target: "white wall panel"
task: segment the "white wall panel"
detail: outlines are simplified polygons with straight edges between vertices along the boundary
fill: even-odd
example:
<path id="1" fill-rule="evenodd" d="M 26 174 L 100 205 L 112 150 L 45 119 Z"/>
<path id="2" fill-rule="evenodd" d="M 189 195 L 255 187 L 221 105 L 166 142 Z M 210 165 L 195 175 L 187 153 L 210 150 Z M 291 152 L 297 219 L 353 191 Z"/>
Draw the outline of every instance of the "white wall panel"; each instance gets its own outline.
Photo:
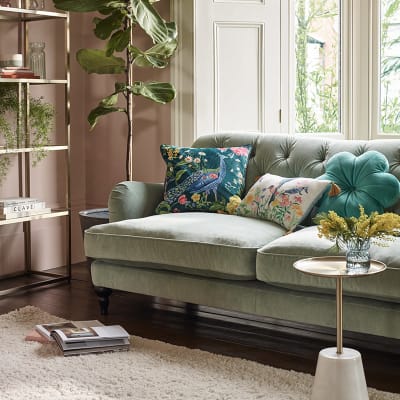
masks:
<path id="1" fill-rule="evenodd" d="M 174 107 L 173 132 L 174 143 L 188 145 L 197 137 L 208 133 L 225 132 L 280 132 L 282 127 L 280 116 L 282 107 L 281 98 L 281 18 L 282 0 L 173 0 L 173 14 L 181 30 L 185 30 L 185 38 L 177 58 L 173 64 L 174 72 L 173 76 L 178 88 L 177 100 Z M 193 43 L 193 51 L 189 51 L 186 44 Z M 190 32 L 189 25 L 193 28 Z"/>
<path id="2" fill-rule="evenodd" d="M 279 132 L 281 128 L 280 121 L 281 97 L 280 75 L 281 65 L 281 41 L 280 18 L 281 2 L 277 0 L 260 1 L 252 0 L 196 0 L 194 11 L 194 125 L 195 137 L 208 133 L 221 132 Z"/>
<path id="3" fill-rule="evenodd" d="M 214 131 L 229 131 L 233 132 L 242 131 L 256 131 L 260 132 L 265 131 L 263 107 L 264 82 L 263 53 L 263 24 L 243 23 L 220 23 L 216 22 L 214 26 L 214 50 L 215 54 L 214 73 L 215 88 L 214 93 Z M 246 43 L 240 50 L 240 56 L 237 56 L 237 43 Z"/>

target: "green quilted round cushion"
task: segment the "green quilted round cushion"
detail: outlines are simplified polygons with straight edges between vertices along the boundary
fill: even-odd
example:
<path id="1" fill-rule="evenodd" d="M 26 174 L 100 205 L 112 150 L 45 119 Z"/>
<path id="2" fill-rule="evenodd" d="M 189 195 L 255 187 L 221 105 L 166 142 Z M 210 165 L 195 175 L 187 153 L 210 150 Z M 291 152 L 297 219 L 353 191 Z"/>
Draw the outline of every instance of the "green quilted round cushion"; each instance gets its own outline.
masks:
<path id="1" fill-rule="evenodd" d="M 331 180 L 339 186 L 341 191 L 338 195 L 331 197 L 327 194 L 322 198 L 317 212 L 327 212 L 331 210 L 344 217 L 359 216 L 359 205 L 363 206 L 367 215 L 374 211 L 383 212 L 385 208 L 392 206 L 399 199 L 400 191 L 400 185 L 398 179 L 393 175 L 388 172 L 389 168 L 389 163 L 384 155 L 376 151 L 368 151 L 358 157 L 349 152 L 341 152 L 336 154 L 327 161 L 325 173 L 317 179 Z"/>

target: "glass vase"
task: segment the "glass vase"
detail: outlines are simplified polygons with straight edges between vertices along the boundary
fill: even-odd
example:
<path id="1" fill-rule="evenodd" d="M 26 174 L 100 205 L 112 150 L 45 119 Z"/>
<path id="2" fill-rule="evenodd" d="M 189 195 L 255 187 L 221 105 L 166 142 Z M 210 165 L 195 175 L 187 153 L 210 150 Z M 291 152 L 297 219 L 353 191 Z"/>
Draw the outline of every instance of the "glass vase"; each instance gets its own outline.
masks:
<path id="1" fill-rule="evenodd" d="M 30 3 L 29 8 L 33 10 L 43 10 L 45 7 L 45 0 L 30 0 Z"/>
<path id="2" fill-rule="evenodd" d="M 370 265 L 370 240 L 355 240 L 346 242 L 346 269 L 348 274 L 360 274 L 368 272 Z"/>
<path id="3" fill-rule="evenodd" d="M 29 44 L 30 54 L 29 61 L 29 66 L 33 73 L 38 76 L 42 79 L 46 78 L 45 51 L 44 53 L 45 43 L 43 42 L 31 42 Z"/>

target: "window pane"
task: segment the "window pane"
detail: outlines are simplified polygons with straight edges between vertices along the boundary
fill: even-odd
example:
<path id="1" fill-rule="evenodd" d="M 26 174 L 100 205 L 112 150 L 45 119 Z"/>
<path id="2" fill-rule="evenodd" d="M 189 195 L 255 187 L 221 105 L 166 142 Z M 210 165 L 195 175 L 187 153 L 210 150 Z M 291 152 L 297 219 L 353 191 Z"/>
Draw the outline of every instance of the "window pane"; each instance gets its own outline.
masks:
<path id="1" fill-rule="evenodd" d="M 380 105 L 381 109 L 380 120 L 380 131 L 383 133 L 400 133 L 400 103 L 399 99 L 400 89 L 400 0 L 381 0 L 381 73 L 380 96 Z"/>
<path id="2" fill-rule="evenodd" d="M 321 132 L 340 132 L 340 8 L 340 0 L 296 0 L 296 18 L 295 37 L 296 71 L 295 109 L 296 117 L 295 130 L 300 133 Z"/>

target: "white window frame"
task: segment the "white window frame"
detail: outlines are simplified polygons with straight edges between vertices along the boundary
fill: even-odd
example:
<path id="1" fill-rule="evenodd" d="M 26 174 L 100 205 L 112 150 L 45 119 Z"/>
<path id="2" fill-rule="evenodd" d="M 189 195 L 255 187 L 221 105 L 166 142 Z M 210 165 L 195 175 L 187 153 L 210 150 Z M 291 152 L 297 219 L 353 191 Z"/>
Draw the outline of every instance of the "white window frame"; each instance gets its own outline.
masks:
<path id="1" fill-rule="evenodd" d="M 380 131 L 380 119 L 381 105 L 380 92 L 381 88 L 380 73 L 380 53 L 380 41 L 381 15 L 380 0 L 369 0 L 371 13 L 372 16 L 370 20 L 371 44 L 371 74 L 370 78 L 371 86 L 371 100 L 370 104 L 371 126 L 371 138 L 376 139 L 399 139 L 400 135 L 395 133 L 384 133 Z"/>
<path id="2" fill-rule="evenodd" d="M 354 87 L 357 83 L 357 81 L 351 72 L 350 64 L 352 52 L 351 42 L 353 41 L 349 39 L 352 35 L 353 26 L 350 25 L 350 20 L 349 15 L 352 11 L 352 0 L 342 0 L 341 3 L 342 16 L 340 25 L 341 29 L 341 51 L 340 68 L 341 72 L 340 81 L 341 85 L 339 94 L 340 98 L 340 120 L 341 131 L 329 133 L 301 133 L 307 135 L 337 138 L 352 138 L 354 133 L 358 130 L 355 124 L 355 119 L 350 111 L 352 103 L 357 104 L 358 99 L 352 98 L 357 91 Z M 291 134 L 295 134 L 295 71 L 296 67 L 295 52 L 295 6 L 296 0 L 288 0 L 288 7 L 287 17 L 282 17 L 282 25 L 287 25 L 286 29 L 282 30 L 287 34 L 286 40 L 282 40 L 289 43 L 288 52 L 283 54 L 282 65 L 289 65 L 287 77 L 287 103 L 285 104 L 287 112 L 284 113 L 284 119 L 283 123 L 287 126 L 287 132 Z"/>
<path id="3" fill-rule="evenodd" d="M 306 135 L 326 136 L 339 138 L 368 140 L 372 139 L 399 138 L 399 134 L 383 134 L 379 132 L 380 120 L 380 64 L 380 0 L 341 0 L 341 89 L 340 93 L 341 115 L 341 132 L 335 134 L 311 133 Z M 177 22 L 180 35 L 180 51 L 174 59 L 172 67 L 172 79 L 177 89 L 177 97 L 172 106 L 172 142 L 178 145 L 190 145 L 192 139 L 197 136 L 194 130 L 194 115 L 196 109 L 194 79 L 195 69 L 193 52 L 195 40 L 194 30 L 193 0 L 171 0 L 171 15 L 173 20 Z M 294 103 L 295 64 L 294 53 L 294 21 L 295 0 L 281 0 L 281 35 L 282 39 L 281 58 L 281 132 L 294 133 L 295 120 Z"/>
<path id="4" fill-rule="evenodd" d="M 399 134 L 388 134 L 380 132 L 380 0 L 341 0 L 341 89 L 340 93 L 341 115 L 341 132 L 329 134 L 325 133 L 308 133 L 307 135 L 330 137 L 343 137 L 347 139 L 356 139 L 365 140 L 391 138 L 399 138 Z M 288 35 L 281 41 L 290 43 L 287 50 L 283 48 L 282 57 L 282 64 L 283 68 L 288 65 L 287 71 L 282 71 L 282 76 L 287 76 L 287 82 L 282 82 L 283 103 L 282 105 L 283 125 L 289 133 L 294 134 L 295 126 L 295 105 L 294 101 L 295 85 L 294 33 L 295 0 L 288 0 L 286 15 L 282 13 L 282 34 Z"/>

